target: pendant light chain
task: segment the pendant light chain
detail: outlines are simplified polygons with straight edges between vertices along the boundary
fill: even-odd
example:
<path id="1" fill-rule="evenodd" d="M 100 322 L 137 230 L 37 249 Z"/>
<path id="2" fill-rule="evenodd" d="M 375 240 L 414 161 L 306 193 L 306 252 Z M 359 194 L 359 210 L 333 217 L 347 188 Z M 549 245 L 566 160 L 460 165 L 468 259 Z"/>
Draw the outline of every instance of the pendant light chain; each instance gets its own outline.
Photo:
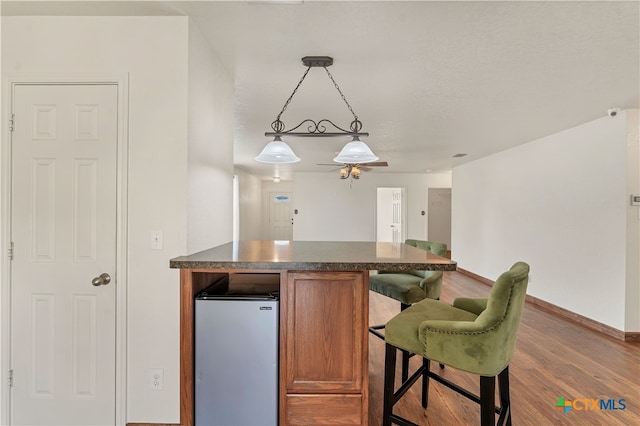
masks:
<path id="1" fill-rule="evenodd" d="M 302 62 L 307 67 L 305 71 L 292 92 L 285 102 L 281 110 L 271 125 L 273 132 L 265 132 L 265 136 L 272 137 L 277 137 L 285 135 L 298 136 L 306 136 L 327 137 L 348 135 L 356 139 L 363 136 L 368 136 L 368 133 L 362 131 L 362 123 L 348 101 L 331 73 L 327 68 L 333 64 L 333 58 L 326 56 L 307 56 L 302 58 Z M 297 125 L 287 129 L 282 117 L 307 76 L 312 67 L 320 67 L 324 68 L 329 78 L 353 117 L 353 120 L 347 128 L 340 127 L 329 119 L 323 118 L 319 120 L 305 119 Z M 333 131 L 328 129 L 336 129 Z"/>
<path id="2" fill-rule="evenodd" d="M 323 67 L 327 73 L 328 76 L 341 96 L 343 100 L 352 114 L 355 120 L 351 124 L 351 130 L 354 132 L 358 132 L 362 129 L 362 124 L 358 118 L 358 117 L 342 92 L 337 83 L 330 72 L 327 67 Z"/>
<path id="3" fill-rule="evenodd" d="M 284 123 L 280 119 L 281 116 L 287 108 L 293 97 L 296 93 L 298 89 L 306 77 L 311 68 L 310 66 L 309 66 L 299 81 L 292 93 L 286 101 L 282 109 L 278 115 L 276 119 L 272 124 L 273 131 L 280 132 L 284 130 Z"/>

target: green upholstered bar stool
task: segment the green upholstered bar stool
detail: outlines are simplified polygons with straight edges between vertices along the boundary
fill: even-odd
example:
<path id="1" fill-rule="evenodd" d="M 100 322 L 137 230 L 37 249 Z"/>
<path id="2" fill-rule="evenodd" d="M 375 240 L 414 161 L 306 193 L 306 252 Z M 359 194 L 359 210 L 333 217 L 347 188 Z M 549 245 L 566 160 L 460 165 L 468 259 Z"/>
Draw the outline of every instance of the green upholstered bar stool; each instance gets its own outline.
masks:
<path id="1" fill-rule="evenodd" d="M 442 289 L 443 271 L 428 271 L 414 270 L 412 271 L 382 271 L 377 274 L 370 276 L 370 289 L 376 292 L 399 301 L 401 311 L 426 298 L 439 299 Z M 446 244 L 430 241 L 407 239 L 404 243 L 444 257 L 447 251 Z M 403 381 L 407 379 L 410 354 L 404 352 L 402 359 L 402 377 Z M 369 332 L 384 340 L 384 336 L 379 330 L 384 329 L 386 325 L 376 325 L 369 327 Z"/>
<path id="2" fill-rule="evenodd" d="M 495 413 L 499 414 L 498 425 L 511 425 L 511 414 L 508 366 L 514 352 L 517 332 L 524 304 L 530 266 L 523 262 L 517 262 L 494 283 L 488 298 L 457 298 L 452 305 L 439 301 L 426 299 L 413 305 L 392 318 L 386 325 L 385 334 L 386 343 L 383 418 L 383 426 L 388 426 L 392 424 L 411 425 L 415 424 L 393 413 L 393 406 L 418 379 L 422 377 L 422 406 L 427 409 L 429 378 L 433 379 L 481 405 L 481 426 L 495 425 Z M 430 370 L 430 361 L 435 361 L 480 376 L 480 396 L 473 394 Z M 422 356 L 423 365 L 394 392 L 396 354 L 398 349 Z M 500 407 L 495 407 L 495 380 L 498 376 Z"/>

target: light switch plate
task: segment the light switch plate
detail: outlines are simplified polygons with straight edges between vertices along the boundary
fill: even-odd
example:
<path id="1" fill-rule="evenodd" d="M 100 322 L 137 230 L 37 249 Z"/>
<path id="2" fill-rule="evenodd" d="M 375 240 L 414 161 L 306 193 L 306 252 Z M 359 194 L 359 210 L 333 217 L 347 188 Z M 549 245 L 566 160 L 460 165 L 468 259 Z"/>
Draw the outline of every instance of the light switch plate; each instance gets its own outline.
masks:
<path id="1" fill-rule="evenodd" d="M 151 249 L 156 250 L 162 250 L 163 248 L 163 231 L 161 230 L 151 231 L 151 238 L 150 245 Z"/>

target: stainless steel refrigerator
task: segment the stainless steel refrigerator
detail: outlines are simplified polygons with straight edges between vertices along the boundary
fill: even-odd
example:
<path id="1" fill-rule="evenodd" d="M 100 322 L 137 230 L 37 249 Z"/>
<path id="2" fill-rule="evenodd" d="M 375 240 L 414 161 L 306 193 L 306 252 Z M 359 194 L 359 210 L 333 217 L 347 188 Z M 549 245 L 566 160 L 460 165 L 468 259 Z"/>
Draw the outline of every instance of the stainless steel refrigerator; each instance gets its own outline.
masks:
<path id="1" fill-rule="evenodd" d="M 196 296 L 195 308 L 195 426 L 269 426 L 278 424 L 278 295 L 237 294 L 209 295 Z"/>

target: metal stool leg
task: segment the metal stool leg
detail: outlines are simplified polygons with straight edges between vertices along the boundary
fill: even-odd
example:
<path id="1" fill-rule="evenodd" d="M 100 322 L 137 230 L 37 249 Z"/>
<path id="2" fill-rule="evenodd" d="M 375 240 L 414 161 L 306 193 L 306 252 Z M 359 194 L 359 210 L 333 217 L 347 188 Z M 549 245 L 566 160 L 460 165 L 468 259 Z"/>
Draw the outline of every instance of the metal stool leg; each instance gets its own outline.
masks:
<path id="1" fill-rule="evenodd" d="M 498 425 L 512 426 L 511 420 L 510 397 L 509 382 L 509 378 L 508 365 L 498 376 L 498 380 L 500 403 L 500 413 L 498 421 Z"/>
<path id="2" fill-rule="evenodd" d="M 391 416 L 394 403 L 394 385 L 395 379 L 396 357 L 396 349 L 393 345 L 386 344 L 384 377 L 383 402 L 383 426 L 391 426 Z"/>
<path id="3" fill-rule="evenodd" d="M 422 377 L 422 407 L 426 409 L 428 406 L 429 382 L 429 377 L 428 373 L 430 370 L 430 360 L 426 358 L 423 358 L 423 365 L 424 369 Z"/>
<path id="4" fill-rule="evenodd" d="M 408 379 L 409 364 L 409 360 L 412 355 L 408 352 L 406 351 L 402 351 L 402 360 L 401 379 L 403 383 Z M 401 312 L 410 307 L 411 305 L 406 304 L 401 302 Z"/>

